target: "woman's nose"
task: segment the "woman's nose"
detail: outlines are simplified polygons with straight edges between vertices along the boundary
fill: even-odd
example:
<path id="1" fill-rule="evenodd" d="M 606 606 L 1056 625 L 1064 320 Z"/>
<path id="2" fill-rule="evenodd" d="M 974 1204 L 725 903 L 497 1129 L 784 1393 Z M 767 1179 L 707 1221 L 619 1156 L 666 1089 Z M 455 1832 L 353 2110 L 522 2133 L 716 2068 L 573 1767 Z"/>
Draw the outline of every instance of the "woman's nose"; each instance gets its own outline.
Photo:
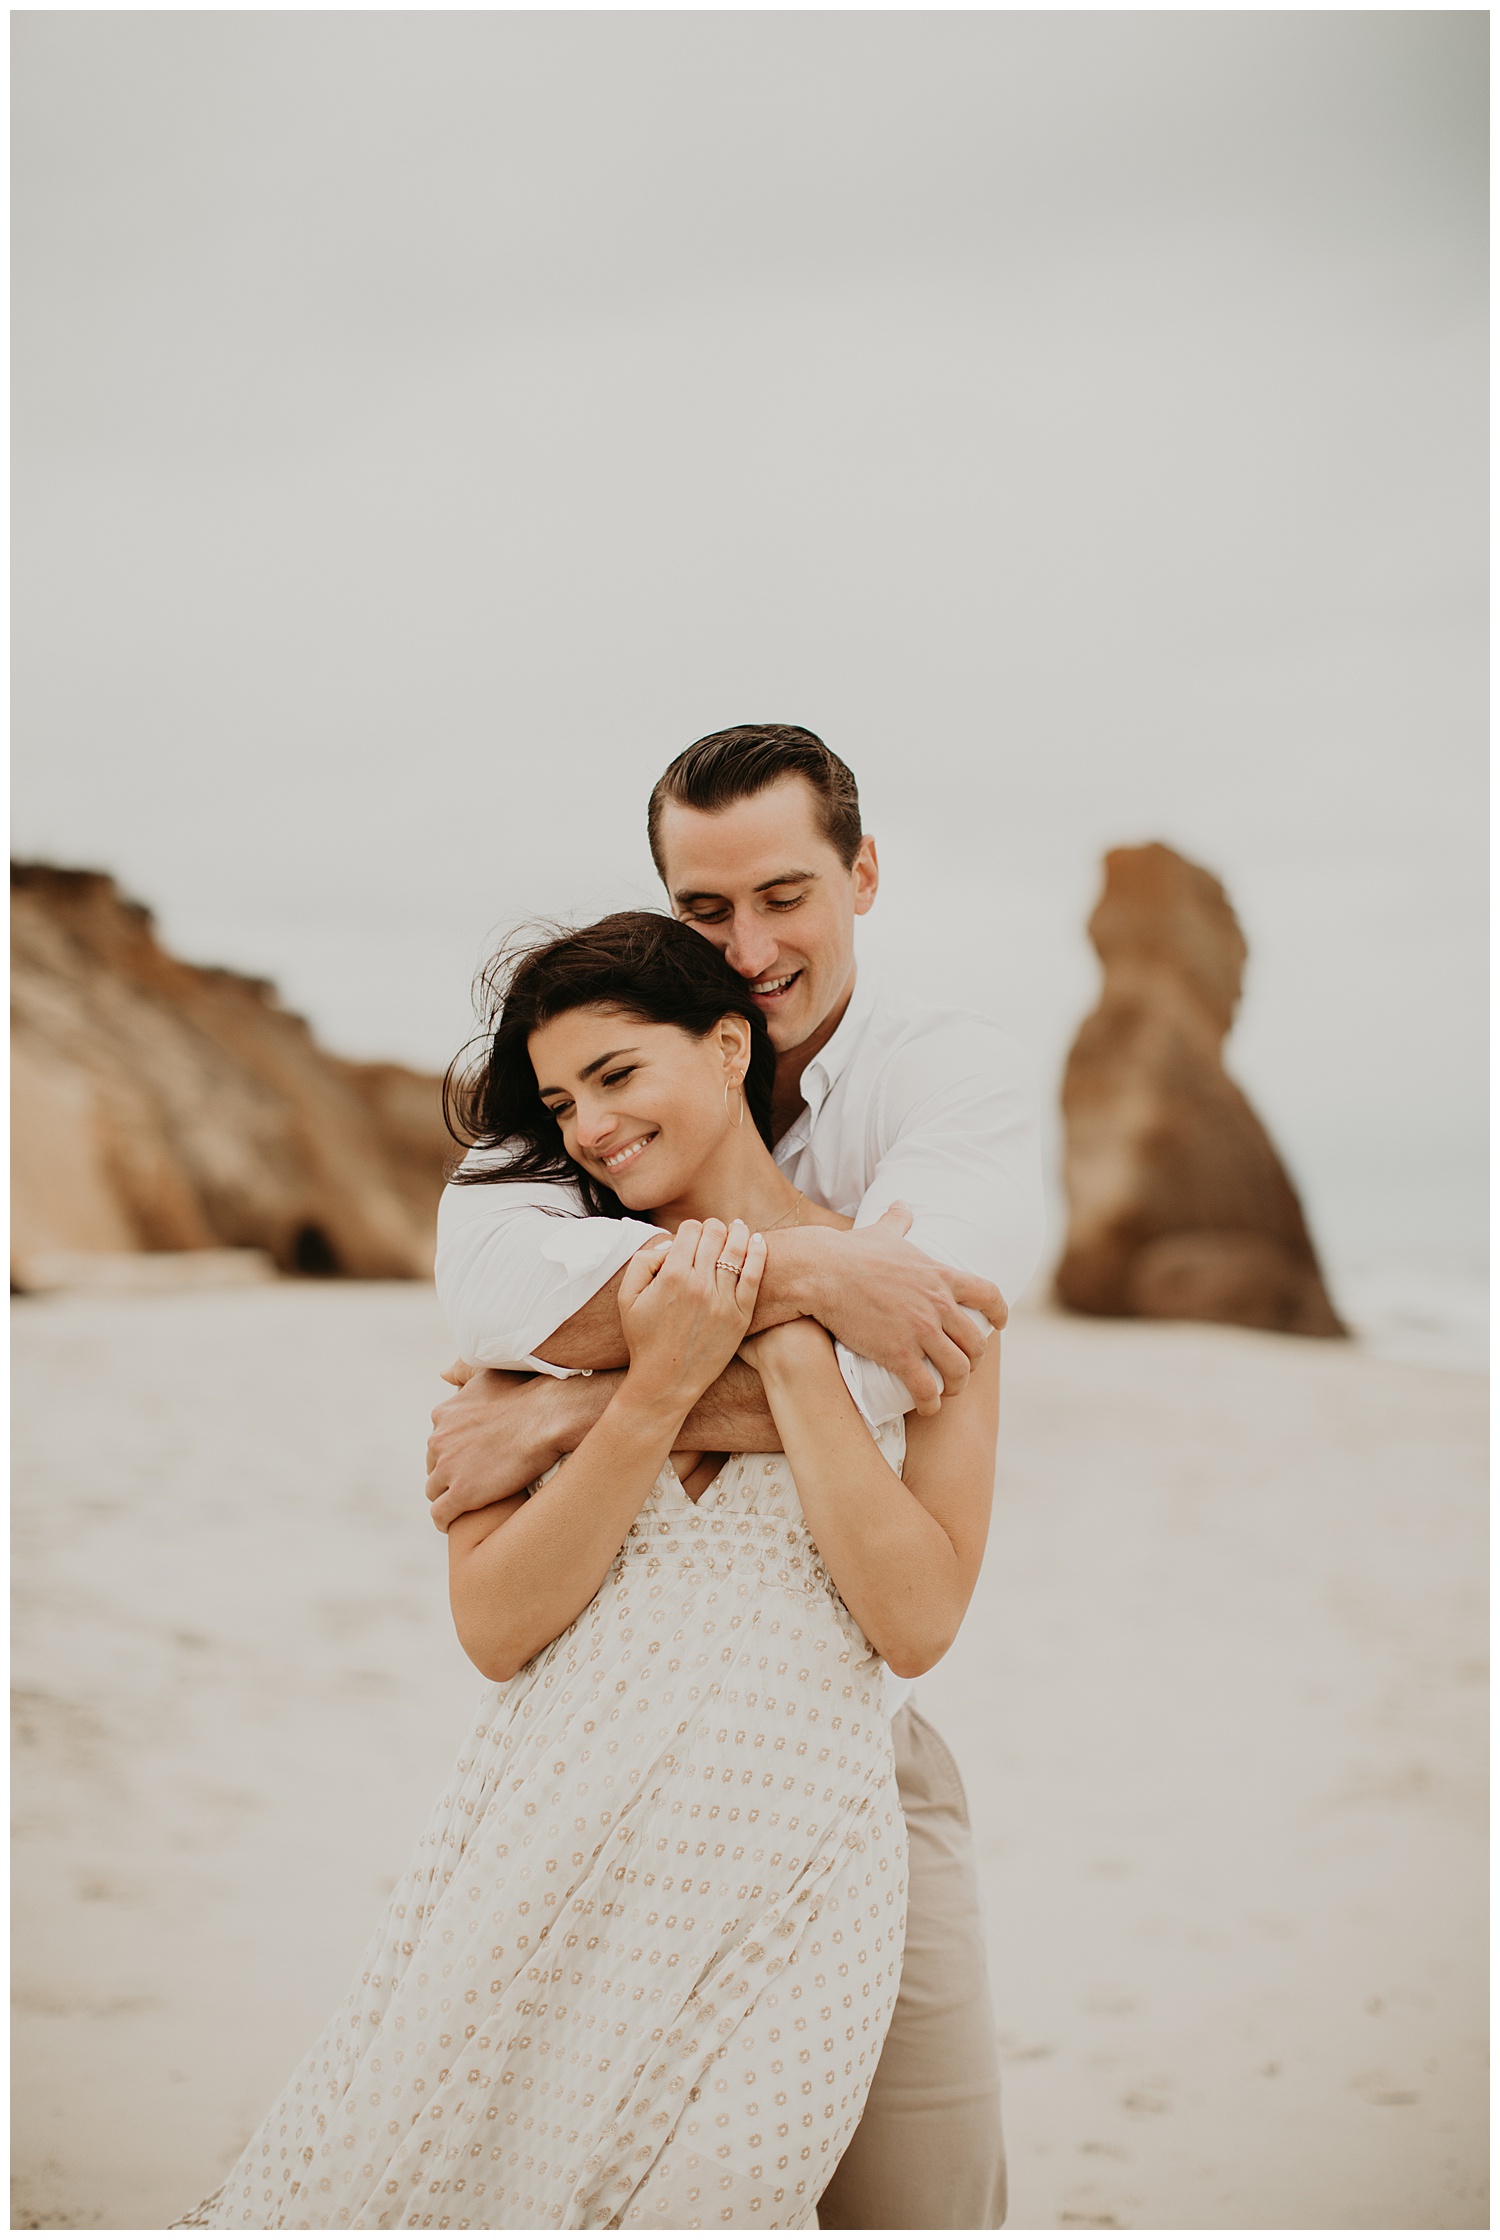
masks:
<path id="1" fill-rule="evenodd" d="M 613 1116 L 605 1107 L 594 1107 L 587 1109 L 579 1107 L 576 1120 L 576 1134 L 580 1149 L 593 1150 L 607 1139 L 614 1125 Z"/>

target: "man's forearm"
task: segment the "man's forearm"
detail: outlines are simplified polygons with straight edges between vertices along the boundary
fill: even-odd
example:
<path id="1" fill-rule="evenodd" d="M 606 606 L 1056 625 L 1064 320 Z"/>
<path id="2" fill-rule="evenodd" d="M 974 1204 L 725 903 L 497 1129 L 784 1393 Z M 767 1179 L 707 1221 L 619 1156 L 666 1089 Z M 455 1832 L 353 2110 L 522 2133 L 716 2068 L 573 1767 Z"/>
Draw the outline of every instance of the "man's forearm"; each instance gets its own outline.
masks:
<path id="1" fill-rule="evenodd" d="M 745 1362 L 733 1360 L 700 1398 L 683 1423 L 676 1445 L 702 1452 L 729 1453 L 780 1452 L 780 1440 L 758 1372 Z M 622 1371 L 608 1371 L 566 1380 L 542 1396 L 551 1420 L 546 1444 L 560 1452 L 571 1452 L 601 1415 L 622 1379 Z"/>
<path id="2" fill-rule="evenodd" d="M 878 1221 L 848 1233 L 816 1224 L 767 1236 L 767 1263 L 751 1325 L 752 1334 L 804 1317 L 820 1322 L 852 1354 L 889 1373 L 903 1400 L 924 1414 L 936 1412 L 944 1393 L 958 1392 L 984 1349 L 985 1331 L 976 1314 L 998 1329 L 1006 1319 L 1006 1305 L 994 1283 L 964 1270 L 946 1268 L 904 1239 L 910 1210 L 893 1206 Z M 560 1366 L 599 1369 L 623 1367 L 626 1353 L 616 1299 L 617 1278 L 538 1348 L 541 1357 Z M 703 1451 L 759 1451 L 769 1415 L 756 1430 L 731 1442 L 721 1439 Z"/>
<path id="3" fill-rule="evenodd" d="M 818 1270 L 826 1265 L 827 1241 L 837 1233 L 823 1228 L 767 1236 L 767 1266 L 761 1282 L 751 1329 L 760 1330 L 815 1312 Z M 537 1347 L 535 1356 L 560 1368 L 599 1370 L 624 1369 L 628 1356 L 617 1308 L 621 1270 L 572 1316 Z M 759 1443 L 736 1446 L 719 1441 L 704 1451 L 780 1451 Z M 760 1399 L 755 1404 L 766 1427 L 772 1422 Z M 746 1364 L 738 1364 L 753 1380 L 758 1394 L 759 1380 Z"/>
<path id="4" fill-rule="evenodd" d="M 734 1359 L 704 1393 L 685 1421 L 679 1442 L 684 1448 L 711 1453 L 781 1452 L 781 1438 L 769 1408 L 759 1373 L 747 1363 Z"/>
<path id="5" fill-rule="evenodd" d="M 829 1227 L 816 1226 L 789 1230 L 767 1238 L 767 1262 L 751 1324 L 752 1333 L 805 1317 L 823 1321 L 824 1275 L 829 1265 L 830 1247 L 836 1254 L 842 1233 Z"/>
<path id="6" fill-rule="evenodd" d="M 617 1296 L 623 1269 L 536 1348 L 536 1357 L 563 1369 L 623 1370 L 629 1358 L 619 1314 Z"/>

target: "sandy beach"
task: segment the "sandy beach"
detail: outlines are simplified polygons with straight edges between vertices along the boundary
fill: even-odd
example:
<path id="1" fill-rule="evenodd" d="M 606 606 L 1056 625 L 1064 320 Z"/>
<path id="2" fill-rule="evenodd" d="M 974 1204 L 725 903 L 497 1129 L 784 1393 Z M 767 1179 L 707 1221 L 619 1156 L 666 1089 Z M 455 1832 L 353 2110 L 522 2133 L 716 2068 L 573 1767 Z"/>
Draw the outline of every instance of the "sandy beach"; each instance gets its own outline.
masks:
<path id="1" fill-rule="evenodd" d="M 918 1692 L 964 1768 L 981 1852 L 1006 2079 L 1013 2228 L 1481 2228 L 1485 2226 L 1485 1388 L 1478 1375 L 1378 1359 L 1355 1346 L 1192 1326 L 1096 1324 L 1033 1313 L 1007 1334 L 1000 1493 L 985 1574 L 960 1643 Z M 443 1548 L 421 1500 L 421 1449 L 448 1338 L 424 1286 L 291 1283 L 174 1297 L 25 1299 L 15 1306 L 18 1809 L 13 2227 L 162 2228 L 213 2187 L 343 1990 L 441 1780 L 480 1690 L 447 1625 Z"/>

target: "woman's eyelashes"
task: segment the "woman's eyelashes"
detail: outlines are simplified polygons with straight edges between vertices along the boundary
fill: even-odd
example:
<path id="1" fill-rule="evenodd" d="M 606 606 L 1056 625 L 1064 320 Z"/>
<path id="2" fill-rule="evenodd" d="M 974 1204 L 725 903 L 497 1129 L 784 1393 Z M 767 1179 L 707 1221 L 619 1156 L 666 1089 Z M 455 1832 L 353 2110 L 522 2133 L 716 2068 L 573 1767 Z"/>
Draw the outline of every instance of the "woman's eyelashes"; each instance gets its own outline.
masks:
<path id="1" fill-rule="evenodd" d="M 607 1089 L 616 1088 L 628 1080 L 638 1068 L 633 1064 L 622 1067 L 600 1077 L 600 1085 Z M 571 1098 L 545 1107 L 555 1121 L 560 1123 L 573 1116 L 575 1109 Z"/>

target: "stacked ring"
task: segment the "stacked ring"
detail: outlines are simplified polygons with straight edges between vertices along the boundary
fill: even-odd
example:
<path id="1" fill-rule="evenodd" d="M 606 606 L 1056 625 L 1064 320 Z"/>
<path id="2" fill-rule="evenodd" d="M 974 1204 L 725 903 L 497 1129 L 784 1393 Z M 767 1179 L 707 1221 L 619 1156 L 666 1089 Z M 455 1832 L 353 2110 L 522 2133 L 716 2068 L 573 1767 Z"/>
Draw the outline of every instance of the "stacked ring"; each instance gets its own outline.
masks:
<path id="1" fill-rule="evenodd" d="M 737 1279 L 742 1275 L 742 1267 L 724 1259 L 717 1259 L 714 1264 L 716 1269 L 723 1269 L 730 1273 Z"/>

